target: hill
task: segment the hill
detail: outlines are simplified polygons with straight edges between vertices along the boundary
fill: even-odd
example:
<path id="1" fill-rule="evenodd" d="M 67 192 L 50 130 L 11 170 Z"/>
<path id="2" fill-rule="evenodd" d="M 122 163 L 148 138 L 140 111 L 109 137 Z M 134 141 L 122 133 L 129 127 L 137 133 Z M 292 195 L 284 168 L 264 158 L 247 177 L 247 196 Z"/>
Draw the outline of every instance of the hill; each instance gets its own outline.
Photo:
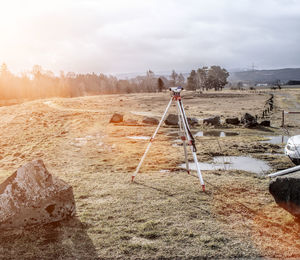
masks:
<path id="1" fill-rule="evenodd" d="M 290 80 L 300 80 L 300 68 L 284 68 L 286 69 L 268 70 L 257 70 L 249 71 L 231 72 L 230 74 L 229 81 L 232 82 L 237 82 L 239 81 L 246 82 L 254 84 L 259 83 L 273 83 L 279 80 L 283 83 L 285 83 L 289 81 Z"/>

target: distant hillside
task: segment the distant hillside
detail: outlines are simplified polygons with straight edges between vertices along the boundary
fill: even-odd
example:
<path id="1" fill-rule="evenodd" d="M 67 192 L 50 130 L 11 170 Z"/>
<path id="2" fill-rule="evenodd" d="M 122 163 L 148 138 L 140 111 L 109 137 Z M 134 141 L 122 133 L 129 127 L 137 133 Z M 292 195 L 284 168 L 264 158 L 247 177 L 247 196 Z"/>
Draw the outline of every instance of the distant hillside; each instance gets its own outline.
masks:
<path id="1" fill-rule="evenodd" d="M 282 83 L 286 83 L 290 80 L 300 80 L 300 68 L 284 68 L 286 69 L 268 70 L 260 70 L 248 71 L 234 72 L 230 73 L 229 81 L 232 82 L 237 82 L 239 81 L 253 83 L 273 83 L 279 79 Z"/>

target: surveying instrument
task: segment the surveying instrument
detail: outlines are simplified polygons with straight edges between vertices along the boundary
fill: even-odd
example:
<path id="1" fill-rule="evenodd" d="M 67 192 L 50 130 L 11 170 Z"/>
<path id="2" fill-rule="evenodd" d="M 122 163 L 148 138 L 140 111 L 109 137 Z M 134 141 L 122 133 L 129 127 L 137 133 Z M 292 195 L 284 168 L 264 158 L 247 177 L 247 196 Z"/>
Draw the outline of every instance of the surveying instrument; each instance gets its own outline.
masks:
<path id="1" fill-rule="evenodd" d="M 151 138 L 143 155 L 132 177 L 132 183 L 135 177 L 138 173 L 154 140 L 155 137 L 162 123 L 163 123 L 167 113 L 173 101 L 175 101 L 177 105 L 178 120 L 179 128 L 179 133 L 183 142 L 184 153 L 185 157 L 186 169 L 189 175 L 190 173 L 189 164 L 188 160 L 187 151 L 187 146 L 190 146 L 193 157 L 195 163 L 198 176 L 200 182 L 202 186 L 203 191 L 205 191 L 205 185 L 202 176 L 200 168 L 198 162 L 196 153 L 197 151 L 194 138 L 190 130 L 184 108 L 182 102 L 182 98 L 180 94 L 183 89 L 182 87 L 170 87 L 171 94 L 171 98 L 161 119 L 154 133 Z"/>

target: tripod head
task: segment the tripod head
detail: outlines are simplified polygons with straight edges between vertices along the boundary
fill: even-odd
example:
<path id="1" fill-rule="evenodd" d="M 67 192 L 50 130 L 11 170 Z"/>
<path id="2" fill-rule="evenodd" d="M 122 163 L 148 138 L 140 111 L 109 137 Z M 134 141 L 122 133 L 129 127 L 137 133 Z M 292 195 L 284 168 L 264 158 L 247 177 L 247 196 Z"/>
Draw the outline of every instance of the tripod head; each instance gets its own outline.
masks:
<path id="1" fill-rule="evenodd" d="M 172 87 L 168 89 L 173 92 L 174 95 L 176 92 L 176 94 L 180 93 L 183 89 L 183 87 L 179 86 L 177 87 Z"/>
<path id="2" fill-rule="evenodd" d="M 183 89 L 183 87 L 180 86 L 176 87 L 172 87 L 168 89 L 173 93 L 171 93 L 174 98 L 180 98 L 180 94 Z"/>

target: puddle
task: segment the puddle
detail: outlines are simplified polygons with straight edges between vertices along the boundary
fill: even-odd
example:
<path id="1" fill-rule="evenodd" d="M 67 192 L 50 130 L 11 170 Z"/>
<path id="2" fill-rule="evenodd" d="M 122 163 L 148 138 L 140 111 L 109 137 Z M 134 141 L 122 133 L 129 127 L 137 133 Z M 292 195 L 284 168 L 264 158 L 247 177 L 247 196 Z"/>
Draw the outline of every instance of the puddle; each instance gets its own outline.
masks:
<path id="1" fill-rule="evenodd" d="M 266 162 L 251 157 L 237 156 L 217 156 L 219 157 L 214 157 L 213 163 L 203 163 L 199 162 L 200 169 L 203 170 L 241 170 L 254 173 L 260 175 L 264 174 L 266 172 L 271 170 L 271 168 Z M 196 166 L 195 163 L 190 163 L 190 169 L 192 170 L 196 170 Z M 185 163 L 180 165 L 181 168 L 186 168 L 186 167 Z"/>
<path id="2" fill-rule="evenodd" d="M 286 143 L 289 137 L 287 136 L 267 136 L 265 137 L 269 139 L 270 140 L 262 141 L 260 142 L 262 143 L 277 144 Z"/>
<path id="3" fill-rule="evenodd" d="M 137 140 L 149 140 L 150 138 L 150 136 L 127 136 L 127 138 Z"/>
<path id="4" fill-rule="evenodd" d="M 283 153 L 264 153 L 264 155 L 277 156 L 285 156 L 285 154 Z"/>
<path id="5" fill-rule="evenodd" d="M 209 136 L 218 137 L 235 136 L 240 134 L 236 132 L 232 132 L 216 131 L 208 131 L 202 132 L 204 131 L 200 131 L 198 132 L 193 136 L 198 137 Z"/>

